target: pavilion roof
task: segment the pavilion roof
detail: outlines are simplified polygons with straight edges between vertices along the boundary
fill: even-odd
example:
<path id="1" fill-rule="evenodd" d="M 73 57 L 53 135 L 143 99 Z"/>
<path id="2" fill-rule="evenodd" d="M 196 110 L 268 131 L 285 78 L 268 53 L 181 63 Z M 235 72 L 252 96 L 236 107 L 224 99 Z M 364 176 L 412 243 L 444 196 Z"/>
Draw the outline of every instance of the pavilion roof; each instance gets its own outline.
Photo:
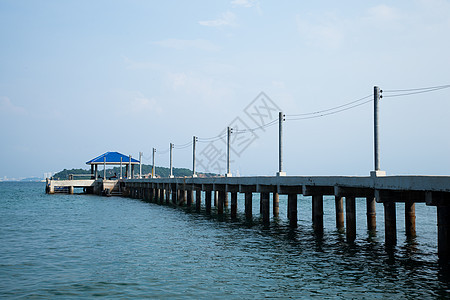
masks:
<path id="1" fill-rule="evenodd" d="M 106 164 L 120 164 L 121 159 L 122 157 L 122 164 L 129 164 L 130 160 L 130 157 L 126 155 L 122 154 L 118 152 L 107 152 L 86 162 L 86 164 L 94 165 L 97 164 L 104 164 L 104 163 L 106 159 Z M 131 158 L 131 164 L 140 164 L 139 160 L 138 160 Z"/>

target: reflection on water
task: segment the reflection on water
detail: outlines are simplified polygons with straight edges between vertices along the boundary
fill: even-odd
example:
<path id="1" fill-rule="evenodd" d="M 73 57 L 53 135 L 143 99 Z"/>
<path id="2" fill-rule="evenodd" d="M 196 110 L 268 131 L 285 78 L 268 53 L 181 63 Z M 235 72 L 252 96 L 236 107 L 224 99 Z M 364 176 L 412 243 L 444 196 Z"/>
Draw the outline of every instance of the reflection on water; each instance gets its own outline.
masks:
<path id="1" fill-rule="evenodd" d="M 259 298 L 263 297 L 300 298 L 315 296 L 322 298 L 424 298 L 449 296 L 449 271 L 437 263 L 436 226 L 432 208 L 416 205 L 417 221 L 417 238 L 407 240 L 402 232 L 401 207 L 398 207 L 398 245 L 390 250 L 385 249 L 382 211 L 378 212 L 377 231 L 369 233 L 365 228 L 364 202 L 357 202 L 357 238 L 354 244 L 345 243 L 345 234 L 335 229 L 333 200 L 325 200 L 324 233 L 317 236 L 312 229 L 310 203 L 307 198 L 300 200 L 298 229 L 288 228 L 285 199 L 280 196 L 280 217 L 272 220 L 269 227 L 262 226 L 258 214 L 254 214 L 252 222 L 246 222 L 240 197 L 238 220 L 230 220 L 228 212 L 222 219 L 202 213 L 145 203 L 137 200 L 113 197 L 107 198 L 83 195 L 44 195 L 42 185 L 30 184 L 0 184 L 0 258 L 0 295 L 7 297 L 90 297 L 95 296 L 135 298 L 149 297 L 180 298 Z M 257 197 L 254 202 L 253 212 L 259 212 Z"/>

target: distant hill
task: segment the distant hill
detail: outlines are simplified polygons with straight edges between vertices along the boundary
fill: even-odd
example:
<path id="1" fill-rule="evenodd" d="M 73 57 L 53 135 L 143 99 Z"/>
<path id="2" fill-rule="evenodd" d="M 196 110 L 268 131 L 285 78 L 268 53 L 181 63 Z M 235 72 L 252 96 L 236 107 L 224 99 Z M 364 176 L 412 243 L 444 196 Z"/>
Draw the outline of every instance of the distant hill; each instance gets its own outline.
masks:
<path id="1" fill-rule="evenodd" d="M 90 169 L 71 169 L 69 170 L 65 169 L 53 175 L 53 179 L 65 180 L 69 178 L 69 174 L 90 174 Z M 173 168 L 173 176 L 178 177 L 192 176 L 192 170 L 185 168 Z M 170 169 L 165 167 L 156 167 L 156 176 L 163 177 L 169 177 L 170 173 Z M 111 177 L 115 175 L 118 177 L 120 176 L 120 167 L 114 167 L 106 170 L 106 178 Z M 142 167 L 142 175 L 151 174 L 152 166 L 143 164 Z M 218 176 L 217 174 L 209 173 L 197 173 L 199 177 L 209 177 Z M 134 175 L 139 175 L 139 165 L 135 165 L 134 170 Z M 103 167 L 99 165 L 98 174 L 99 176 L 103 177 Z M 122 172 L 123 176 L 125 176 L 125 165 Z"/>

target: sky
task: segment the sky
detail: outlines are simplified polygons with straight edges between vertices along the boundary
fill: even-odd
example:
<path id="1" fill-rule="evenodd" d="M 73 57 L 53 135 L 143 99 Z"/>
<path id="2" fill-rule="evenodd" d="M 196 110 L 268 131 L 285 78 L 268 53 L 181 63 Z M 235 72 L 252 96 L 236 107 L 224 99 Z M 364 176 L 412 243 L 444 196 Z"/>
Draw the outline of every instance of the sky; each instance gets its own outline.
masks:
<path id="1" fill-rule="evenodd" d="M 269 1 L 264 0 L 118 1 L 46 1 L 0 0 L 0 178 L 42 177 L 44 172 L 56 172 L 66 168 L 87 168 L 85 162 L 107 151 L 116 151 L 138 158 L 143 151 L 143 163 L 152 164 L 152 148 L 156 149 L 155 161 L 158 166 L 169 166 L 169 145 L 174 142 L 173 165 L 192 169 L 193 153 L 191 142 L 196 135 L 197 171 L 225 173 L 226 141 L 224 134 L 227 125 L 235 129 L 231 135 L 230 170 L 234 176 L 257 175 L 274 175 L 278 170 L 278 122 L 278 110 L 287 115 L 283 126 L 283 170 L 289 175 L 368 175 L 374 168 L 373 123 L 373 102 L 367 103 L 335 114 L 305 119 L 297 115 L 335 108 L 359 99 L 371 100 L 374 86 L 379 86 L 383 96 L 402 94 L 390 91 L 450 85 L 450 0 L 369 1 Z M 409 174 L 450 175 L 450 116 L 450 88 L 416 94 L 381 98 L 379 106 L 380 166 L 388 175 Z"/>

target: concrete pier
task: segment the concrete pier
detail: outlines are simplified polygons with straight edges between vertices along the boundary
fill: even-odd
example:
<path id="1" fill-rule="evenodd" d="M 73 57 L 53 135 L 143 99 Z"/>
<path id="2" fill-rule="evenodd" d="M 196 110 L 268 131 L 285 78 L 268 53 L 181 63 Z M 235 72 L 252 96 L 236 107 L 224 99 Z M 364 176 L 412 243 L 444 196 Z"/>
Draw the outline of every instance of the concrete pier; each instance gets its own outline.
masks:
<path id="1" fill-rule="evenodd" d="M 323 195 L 313 195 L 312 198 L 312 218 L 314 231 L 317 233 L 323 233 Z"/>
<path id="2" fill-rule="evenodd" d="M 245 192 L 245 212 L 246 220 L 252 220 L 252 196 L 253 196 L 252 192 Z"/>
<path id="3" fill-rule="evenodd" d="M 376 199 L 372 196 L 370 197 L 366 197 L 366 209 L 367 225 L 367 229 L 370 231 L 375 231 L 376 229 L 376 205 L 375 207 Z"/>
<path id="4" fill-rule="evenodd" d="M 297 213 L 297 194 L 290 193 L 289 195 L 288 193 L 288 212 L 289 226 L 293 228 L 297 227 L 298 218 Z"/>
<path id="5" fill-rule="evenodd" d="M 391 201 L 383 202 L 384 206 L 385 228 L 385 244 L 388 246 L 392 246 L 396 244 L 397 239 L 396 218 L 396 203 Z"/>
<path id="6" fill-rule="evenodd" d="M 356 238 L 356 210 L 355 197 L 347 196 L 346 198 L 345 196 L 346 216 L 346 236 L 347 242 L 352 243 Z"/>
<path id="7" fill-rule="evenodd" d="M 231 192 L 231 218 L 233 219 L 237 218 L 237 192 Z"/>
<path id="8" fill-rule="evenodd" d="M 279 215 L 279 195 L 276 191 L 274 194 L 273 192 L 273 215 L 274 217 L 278 217 Z"/>
<path id="9" fill-rule="evenodd" d="M 270 222 L 270 193 L 266 192 L 261 192 L 263 193 L 260 193 L 262 208 L 261 206 L 262 214 L 262 220 L 263 224 L 268 225 Z"/>
<path id="10" fill-rule="evenodd" d="M 415 203 L 425 203 L 429 206 L 437 206 L 438 228 L 438 254 L 440 259 L 447 261 L 450 256 L 450 176 L 380 176 L 376 175 L 365 177 L 325 176 L 310 177 L 296 176 L 239 177 L 189 178 L 162 178 L 110 180 L 97 179 L 87 180 L 47 180 L 45 188 L 47 193 L 72 193 L 76 187 L 82 187 L 84 191 L 90 193 L 110 195 L 116 191 L 121 195 L 161 204 L 192 205 L 194 191 L 196 192 L 195 199 L 196 211 L 200 210 L 203 191 L 205 194 L 205 213 L 211 213 L 213 192 L 216 200 L 217 214 L 220 216 L 224 215 L 227 196 L 230 192 L 231 204 L 230 218 L 237 218 L 238 193 L 245 193 L 245 219 L 252 220 L 252 203 L 253 193 L 259 193 L 261 220 L 266 225 L 270 225 L 270 199 L 271 193 L 273 198 L 273 214 L 275 218 L 279 212 L 279 195 L 287 195 L 287 213 L 290 227 L 296 227 L 298 222 L 297 209 L 298 195 L 312 196 L 312 223 L 316 233 L 323 233 L 324 228 L 323 217 L 323 206 L 324 196 L 334 197 L 336 208 L 336 228 L 343 228 L 344 218 L 343 198 L 345 198 L 346 241 L 351 242 L 356 239 L 356 198 L 366 198 L 367 231 L 376 230 L 376 220 L 375 205 L 380 202 L 384 206 L 385 242 L 387 246 L 394 246 L 397 240 L 396 225 L 396 203 L 405 204 L 405 231 L 408 238 L 416 235 Z"/>
<path id="11" fill-rule="evenodd" d="M 415 208 L 415 204 L 410 198 L 405 201 L 405 231 L 406 235 L 408 238 L 412 238 L 416 236 L 416 223 Z"/>
<path id="12" fill-rule="evenodd" d="M 344 214 L 343 201 L 343 197 L 339 196 L 335 196 L 335 203 L 336 221 L 336 227 L 338 230 L 342 230 L 344 227 Z"/>

